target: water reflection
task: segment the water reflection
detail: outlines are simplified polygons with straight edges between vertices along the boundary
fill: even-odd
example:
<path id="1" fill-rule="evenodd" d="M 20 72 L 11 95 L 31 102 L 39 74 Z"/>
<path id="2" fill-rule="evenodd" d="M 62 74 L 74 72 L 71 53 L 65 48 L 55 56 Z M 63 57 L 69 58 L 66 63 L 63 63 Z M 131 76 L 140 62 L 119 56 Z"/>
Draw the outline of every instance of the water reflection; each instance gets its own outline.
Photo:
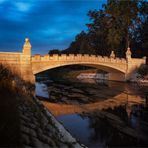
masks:
<path id="1" fill-rule="evenodd" d="M 148 146 L 148 102 L 147 88 L 143 89 L 146 91 L 142 92 L 141 90 L 144 90 L 134 85 L 130 85 L 119 83 L 103 83 L 103 87 L 100 89 L 101 84 L 97 82 L 98 87 L 91 82 L 91 88 L 89 84 L 86 88 L 86 82 L 83 81 L 83 85 L 82 82 L 79 87 L 73 83 L 67 87 L 62 83 L 54 85 L 54 89 L 56 85 L 58 92 L 60 88 L 65 93 L 69 86 L 74 90 L 76 87 L 77 91 L 75 92 L 78 96 L 78 88 L 80 93 L 84 88 L 85 92 L 87 90 L 94 96 L 95 101 L 90 100 L 86 103 L 82 103 L 66 104 L 60 102 L 52 103 L 48 101 L 42 101 L 43 104 L 56 116 L 59 121 L 63 123 L 65 127 L 69 130 L 71 134 L 75 137 L 82 143 L 89 147 L 112 147 L 119 146 L 117 147 L 130 146 Z M 72 91 L 67 91 L 67 95 L 71 101 L 71 93 L 75 93 Z M 87 97 L 92 97 L 88 95 Z"/>
<path id="2" fill-rule="evenodd" d="M 51 103 L 47 101 L 42 101 L 42 102 L 55 116 L 59 116 L 69 114 L 85 112 L 89 112 L 97 109 L 101 110 L 106 109 L 114 109 L 119 106 L 122 105 L 124 105 L 126 108 L 126 112 L 127 110 L 128 116 L 131 112 L 132 106 L 138 104 L 142 104 L 144 105 L 146 101 L 139 96 L 128 95 L 124 93 L 122 93 L 112 98 L 105 99 L 94 103 L 84 104 L 72 105 L 53 103 Z M 122 112 L 121 114 L 123 114 Z"/>
<path id="3" fill-rule="evenodd" d="M 100 116 L 100 113 L 96 112 L 92 114 L 91 115 L 91 116 L 88 114 L 90 120 L 89 121 L 89 128 L 93 129 L 93 132 L 94 133 L 90 134 L 90 144 L 89 142 L 88 146 L 94 146 L 94 142 L 96 147 L 100 146 L 100 144 L 104 146 L 102 147 L 114 147 L 116 146 L 121 147 L 128 146 L 132 146 L 137 145 L 135 146 L 141 145 L 141 143 L 140 139 L 136 136 L 134 136 L 138 134 L 132 130 L 133 129 L 128 128 L 129 131 L 124 133 L 124 128 L 125 130 L 127 129 L 127 125 L 121 120 L 115 116 L 114 116 L 110 118 L 105 116 L 106 112 L 101 115 L 105 115 L 104 116 Z M 120 108 L 119 111 L 121 108 L 120 106 Z M 134 133 L 129 133 L 132 132 Z M 133 134 L 135 135 L 132 135 Z"/>

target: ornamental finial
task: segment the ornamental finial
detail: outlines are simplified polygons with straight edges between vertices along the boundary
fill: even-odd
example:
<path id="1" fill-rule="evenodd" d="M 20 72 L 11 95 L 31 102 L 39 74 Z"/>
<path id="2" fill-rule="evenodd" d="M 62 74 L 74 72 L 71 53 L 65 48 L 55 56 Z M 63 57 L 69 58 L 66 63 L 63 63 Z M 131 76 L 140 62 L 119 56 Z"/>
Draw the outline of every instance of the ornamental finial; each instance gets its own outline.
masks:
<path id="1" fill-rule="evenodd" d="M 115 54 L 114 51 L 111 51 L 110 57 L 113 58 L 115 58 Z"/>
<path id="2" fill-rule="evenodd" d="M 27 55 L 31 55 L 31 45 L 28 38 L 26 38 L 25 41 L 23 48 L 23 54 Z"/>
<path id="3" fill-rule="evenodd" d="M 131 58 L 131 53 L 132 55 L 130 48 L 128 46 L 126 53 L 126 58 Z"/>
<path id="4" fill-rule="evenodd" d="M 29 38 L 27 38 L 26 37 L 25 42 L 28 42 L 29 40 Z"/>
<path id="5" fill-rule="evenodd" d="M 128 47 L 126 53 L 126 55 L 131 55 L 130 47 Z"/>
<path id="6" fill-rule="evenodd" d="M 31 46 L 31 45 L 29 41 L 29 38 L 26 38 L 25 41 L 24 46 L 32 47 Z"/>

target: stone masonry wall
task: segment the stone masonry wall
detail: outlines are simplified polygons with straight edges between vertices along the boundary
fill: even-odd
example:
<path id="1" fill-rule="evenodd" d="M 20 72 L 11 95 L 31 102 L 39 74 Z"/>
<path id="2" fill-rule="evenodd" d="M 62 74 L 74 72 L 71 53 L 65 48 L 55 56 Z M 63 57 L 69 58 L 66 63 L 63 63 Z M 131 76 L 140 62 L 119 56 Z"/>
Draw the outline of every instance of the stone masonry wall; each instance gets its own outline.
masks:
<path id="1" fill-rule="evenodd" d="M 12 53 L 14 52 L 0 52 L 0 63 L 6 66 L 13 72 L 19 75 L 21 74 L 20 68 L 21 64 L 20 62 L 21 58 L 21 53 L 17 52 Z"/>

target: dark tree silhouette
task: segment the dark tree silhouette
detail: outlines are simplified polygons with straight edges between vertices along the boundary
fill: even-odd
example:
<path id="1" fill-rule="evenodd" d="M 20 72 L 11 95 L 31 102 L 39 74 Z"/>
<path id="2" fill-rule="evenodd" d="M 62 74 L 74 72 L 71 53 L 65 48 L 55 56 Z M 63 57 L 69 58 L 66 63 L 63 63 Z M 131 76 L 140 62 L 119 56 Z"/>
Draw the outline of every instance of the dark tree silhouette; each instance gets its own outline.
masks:
<path id="1" fill-rule="evenodd" d="M 108 0 L 106 4 L 103 5 L 102 10 L 97 10 L 89 11 L 88 15 L 90 18 L 90 23 L 86 25 L 88 26 L 88 31 L 86 32 L 82 31 L 81 33 L 76 36 L 75 41 L 73 41 L 67 49 L 62 52 L 65 53 L 84 53 L 91 54 L 110 55 L 112 49 L 116 52 L 116 56 L 121 57 L 125 57 L 125 53 L 128 47 L 130 46 L 132 50 L 133 56 L 137 57 L 141 57 L 144 55 L 148 55 L 147 48 L 148 44 L 147 40 L 148 28 L 147 30 L 148 14 L 148 2 L 145 0 L 142 1 L 134 0 L 123 1 L 119 0 Z"/>

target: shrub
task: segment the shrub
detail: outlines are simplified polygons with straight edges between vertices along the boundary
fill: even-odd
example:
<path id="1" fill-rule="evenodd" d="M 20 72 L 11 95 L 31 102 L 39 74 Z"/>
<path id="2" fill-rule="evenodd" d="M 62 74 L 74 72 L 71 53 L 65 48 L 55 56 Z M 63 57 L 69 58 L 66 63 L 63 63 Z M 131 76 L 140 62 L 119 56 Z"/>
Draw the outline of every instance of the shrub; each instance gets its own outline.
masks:
<path id="1" fill-rule="evenodd" d="M 8 92 L 12 92 L 12 86 L 13 88 L 12 84 L 12 81 L 14 77 L 14 76 L 10 70 L 7 70 L 9 69 L 1 64 L 0 65 L 0 90 L 3 94 L 6 90 Z"/>
<path id="2" fill-rule="evenodd" d="M 140 76 L 140 77 L 144 79 L 144 78 L 148 76 L 148 65 L 144 66 L 142 66 L 138 69 L 138 73 Z"/>
<path id="3" fill-rule="evenodd" d="M 8 68 L 1 64 L 0 65 L 0 81 L 3 79 L 11 79 L 13 76 L 14 78 L 14 76 L 10 70 L 8 70 Z"/>

